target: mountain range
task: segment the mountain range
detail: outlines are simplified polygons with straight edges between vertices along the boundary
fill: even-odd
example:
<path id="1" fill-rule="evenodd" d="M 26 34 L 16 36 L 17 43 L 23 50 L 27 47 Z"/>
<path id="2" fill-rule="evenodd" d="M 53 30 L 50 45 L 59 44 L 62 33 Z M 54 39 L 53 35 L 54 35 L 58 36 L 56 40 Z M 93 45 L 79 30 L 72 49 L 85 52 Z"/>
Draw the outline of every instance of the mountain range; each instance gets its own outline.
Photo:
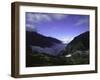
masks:
<path id="1" fill-rule="evenodd" d="M 42 35 L 42 34 L 35 32 L 30 31 L 26 31 L 26 67 L 41 66 L 45 66 L 60 65 L 69 65 L 84 64 L 89 64 L 89 31 L 87 31 L 75 37 L 74 38 L 72 41 L 67 44 L 63 44 L 62 41 L 58 40 L 58 39 Z"/>

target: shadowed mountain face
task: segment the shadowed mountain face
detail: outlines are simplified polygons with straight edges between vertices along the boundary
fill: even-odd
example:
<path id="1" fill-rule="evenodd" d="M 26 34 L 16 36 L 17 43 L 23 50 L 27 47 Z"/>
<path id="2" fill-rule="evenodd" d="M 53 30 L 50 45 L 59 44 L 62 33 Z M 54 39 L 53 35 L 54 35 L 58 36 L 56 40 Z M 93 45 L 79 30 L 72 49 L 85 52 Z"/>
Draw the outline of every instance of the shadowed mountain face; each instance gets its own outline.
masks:
<path id="1" fill-rule="evenodd" d="M 79 50 L 80 51 L 84 51 L 89 50 L 89 31 L 88 31 L 84 33 L 83 33 L 78 36 L 75 37 L 66 47 L 66 54 L 72 53 Z"/>
<path id="2" fill-rule="evenodd" d="M 34 51 L 40 53 L 45 53 L 51 55 L 56 56 L 60 54 L 60 50 L 61 52 L 65 47 L 67 45 L 64 44 L 59 40 L 55 38 L 49 37 L 47 37 L 36 32 L 31 32 L 27 31 L 26 34 L 26 43 L 27 49 L 25 50 L 30 50 L 28 49 L 32 50 L 33 53 Z"/>
<path id="3" fill-rule="evenodd" d="M 42 47 L 51 47 L 51 46 L 55 44 L 53 43 L 61 44 L 62 42 L 61 41 L 51 37 L 47 37 L 40 34 L 36 32 L 31 32 L 27 31 L 26 34 L 26 45 L 30 45 Z"/>

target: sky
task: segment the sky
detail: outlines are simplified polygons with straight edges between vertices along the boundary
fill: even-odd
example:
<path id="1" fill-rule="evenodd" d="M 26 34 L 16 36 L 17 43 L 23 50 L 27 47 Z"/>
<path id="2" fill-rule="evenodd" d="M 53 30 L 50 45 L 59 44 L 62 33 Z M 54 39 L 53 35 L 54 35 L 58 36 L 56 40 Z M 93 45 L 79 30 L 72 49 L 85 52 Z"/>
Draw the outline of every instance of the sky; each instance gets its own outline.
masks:
<path id="1" fill-rule="evenodd" d="M 26 30 L 31 31 L 35 31 L 45 36 L 57 38 L 57 39 L 61 40 L 61 41 L 66 43 L 71 41 L 75 36 L 79 36 L 78 35 L 87 31 L 89 31 L 89 15 L 82 15 L 70 14 L 66 14 L 46 13 L 26 12 Z"/>

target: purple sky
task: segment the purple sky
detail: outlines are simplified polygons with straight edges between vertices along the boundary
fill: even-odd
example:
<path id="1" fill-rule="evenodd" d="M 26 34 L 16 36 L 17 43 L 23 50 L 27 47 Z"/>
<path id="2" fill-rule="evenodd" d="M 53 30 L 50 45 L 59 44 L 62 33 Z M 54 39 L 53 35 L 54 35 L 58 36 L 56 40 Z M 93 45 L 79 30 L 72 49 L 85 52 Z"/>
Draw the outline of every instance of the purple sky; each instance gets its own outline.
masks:
<path id="1" fill-rule="evenodd" d="M 61 14 L 45 13 L 38 13 L 30 12 L 26 12 L 26 30 L 33 31 L 37 31 L 37 32 L 46 36 L 53 37 L 58 39 L 64 42 L 68 42 L 70 41 L 76 36 L 86 31 L 89 31 L 89 15 L 77 15 L 71 14 L 73 15 L 69 14 Z"/>

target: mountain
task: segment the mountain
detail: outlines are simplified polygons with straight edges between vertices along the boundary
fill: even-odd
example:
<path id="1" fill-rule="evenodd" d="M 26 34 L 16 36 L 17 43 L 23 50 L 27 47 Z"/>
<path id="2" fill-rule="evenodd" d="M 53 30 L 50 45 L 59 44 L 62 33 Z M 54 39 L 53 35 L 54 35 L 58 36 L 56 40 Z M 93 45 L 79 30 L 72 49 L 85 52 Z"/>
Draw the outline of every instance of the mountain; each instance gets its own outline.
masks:
<path id="1" fill-rule="evenodd" d="M 75 37 L 66 47 L 66 53 L 64 54 L 69 54 L 73 53 L 77 51 L 84 51 L 89 50 L 89 31 L 85 32 Z"/>
<path id="2" fill-rule="evenodd" d="M 63 43 L 59 40 L 55 38 L 49 37 L 47 37 L 36 32 L 34 32 L 26 31 L 26 45 L 38 46 L 43 48 L 44 47 L 51 47 L 51 46 L 55 44 L 53 43 L 59 44 Z"/>
<path id="3" fill-rule="evenodd" d="M 64 65 L 74 65 L 85 64 L 89 64 L 89 31 L 83 33 L 75 37 L 71 42 L 66 45 L 61 42 L 61 41 L 51 37 L 47 37 L 36 32 L 32 32 L 31 30 L 31 32 L 27 31 L 26 34 L 26 67 L 42 66 L 49 66 Z"/>
<path id="4" fill-rule="evenodd" d="M 26 33 L 26 48 L 27 46 L 26 50 L 31 50 L 33 54 L 35 52 L 33 51 L 40 53 L 45 53 L 51 55 L 56 56 L 60 54 L 60 50 L 61 51 L 65 48 L 65 44 L 64 44 L 59 40 L 55 38 L 49 37 L 47 37 L 43 35 L 36 32 L 34 32 L 30 31 L 32 32 L 28 31 Z"/>
<path id="5" fill-rule="evenodd" d="M 89 31 L 85 32 L 77 36 L 68 44 L 63 52 L 63 56 L 67 57 L 68 58 L 69 58 L 71 64 L 75 65 L 78 64 L 89 64 Z"/>
<path id="6" fill-rule="evenodd" d="M 55 38 L 45 36 L 36 32 L 32 31 L 26 31 L 26 67 L 41 66 L 49 66 L 56 65 L 65 64 L 64 58 L 62 57 L 58 57 L 58 55 L 62 52 L 60 51 L 64 50 L 65 46 L 65 44 L 64 44 L 59 40 Z"/>

